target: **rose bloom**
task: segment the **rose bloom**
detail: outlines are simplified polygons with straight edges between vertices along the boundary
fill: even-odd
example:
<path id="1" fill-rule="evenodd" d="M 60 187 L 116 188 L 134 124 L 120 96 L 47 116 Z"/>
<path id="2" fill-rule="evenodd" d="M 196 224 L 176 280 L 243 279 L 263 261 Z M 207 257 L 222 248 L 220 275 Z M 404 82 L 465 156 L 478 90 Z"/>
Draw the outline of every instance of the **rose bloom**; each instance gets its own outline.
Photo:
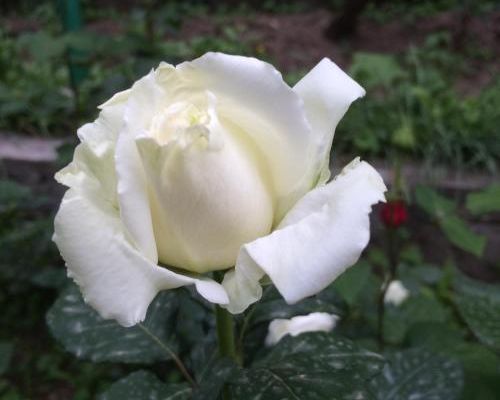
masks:
<path id="1" fill-rule="evenodd" d="M 86 301 L 105 318 L 113 318 L 126 327 L 144 320 L 149 304 L 159 291 L 193 284 L 201 296 L 228 309 L 231 313 L 240 313 L 262 296 L 261 280 L 267 275 L 288 303 L 294 303 L 325 288 L 348 267 L 355 263 L 369 239 L 369 214 L 374 203 L 384 200 L 385 185 L 377 172 L 365 162 L 354 160 L 329 184 L 329 155 L 335 128 L 353 100 L 364 95 L 364 90 L 328 59 L 323 60 L 291 89 L 283 80 L 280 73 L 269 64 L 252 58 L 214 53 L 208 53 L 198 59 L 175 66 L 163 63 L 128 89 L 115 95 L 101 106 L 99 118 L 77 130 L 80 141 L 71 163 L 56 174 L 56 180 L 68 187 L 56 217 L 54 240 L 67 264 L 68 274 L 79 286 Z M 222 283 L 213 281 L 211 271 L 226 271 Z"/>

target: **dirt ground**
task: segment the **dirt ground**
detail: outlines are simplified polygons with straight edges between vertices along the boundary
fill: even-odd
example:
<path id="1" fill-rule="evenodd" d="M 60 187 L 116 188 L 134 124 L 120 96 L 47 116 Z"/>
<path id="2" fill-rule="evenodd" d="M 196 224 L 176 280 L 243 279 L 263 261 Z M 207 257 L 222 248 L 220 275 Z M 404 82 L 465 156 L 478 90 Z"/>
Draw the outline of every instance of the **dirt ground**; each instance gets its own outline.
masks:
<path id="1" fill-rule="evenodd" d="M 206 35 L 218 35 L 223 26 L 235 26 L 241 33 L 243 39 L 256 43 L 257 51 L 269 55 L 279 69 L 284 71 L 307 70 L 325 56 L 330 57 L 343 67 L 347 67 L 353 53 L 358 51 L 394 54 L 400 53 L 412 46 L 419 46 L 429 34 L 441 32 L 450 32 L 452 37 L 460 31 L 460 14 L 455 11 L 445 12 L 432 17 L 418 19 L 411 23 L 397 20 L 382 24 L 365 17 L 360 19 L 358 31 L 354 37 L 334 43 L 324 36 L 324 31 L 335 16 L 329 11 L 322 8 L 313 11 L 293 14 L 273 14 L 259 13 L 246 17 L 238 16 L 226 17 L 225 22 L 217 24 L 214 18 L 208 17 L 186 20 L 178 37 L 187 38 Z M 466 94 L 474 94 L 489 84 L 500 71 L 500 12 L 493 12 L 486 15 L 474 16 L 468 21 L 463 47 L 479 49 L 489 58 L 487 62 L 478 57 L 469 59 L 469 73 L 457 83 L 459 90 Z"/>

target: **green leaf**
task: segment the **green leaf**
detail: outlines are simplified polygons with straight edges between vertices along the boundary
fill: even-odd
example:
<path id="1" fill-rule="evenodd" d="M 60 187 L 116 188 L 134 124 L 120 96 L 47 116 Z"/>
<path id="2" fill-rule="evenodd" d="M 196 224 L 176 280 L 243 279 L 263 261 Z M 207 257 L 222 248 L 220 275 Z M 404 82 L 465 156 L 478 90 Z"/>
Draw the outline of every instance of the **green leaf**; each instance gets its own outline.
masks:
<path id="1" fill-rule="evenodd" d="M 414 324 L 409 331 L 407 337 L 408 342 L 414 347 L 426 347 L 434 351 L 443 351 L 447 354 L 449 354 L 447 350 L 456 346 L 456 343 L 461 343 L 464 339 L 465 334 L 457 327 L 450 324 L 439 321 L 425 321 Z"/>
<path id="2" fill-rule="evenodd" d="M 287 304 L 283 298 L 275 288 L 268 286 L 261 300 L 256 304 L 251 316 L 251 324 L 257 324 L 273 320 L 279 318 L 290 318 L 297 315 L 303 315 L 315 312 L 324 312 L 338 314 L 340 309 L 329 300 L 322 298 L 323 293 L 317 296 L 311 297 L 292 305 Z"/>
<path id="3" fill-rule="evenodd" d="M 371 268 L 369 264 L 363 261 L 361 261 L 344 272 L 333 284 L 333 288 L 337 290 L 341 297 L 345 300 L 348 305 L 352 306 L 357 301 L 358 297 L 365 285 L 366 285 L 371 273 Z"/>
<path id="4" fill-rule="evenodd" d="M 424 322 L 431 322 L 448 321 L 452 320 L 450 311 L 443 306 L 436 298 L 432 292 L 425 292 L 415 296 L 411 296 L 399 306 L 388 305 L 386 309 L 386 315 L 384 321 L 384 336 L 387 341 L 391 343 L 399 343 L 403 341 L 408 330 L 412 325 Z"/>
<path id="5" fill-rule="evenodd" d="M 462 365 L 464 370 L 464 392 L 461 400 L 495 400 L 500 389 L 500 382 L 498 382 L 498 372 L 500 367 L 500 363 L 498 357 L 484 346 L 478 343 L 465 341 L 465 332 L 456 327 L 452 327 L 448 324 L 440 323 L 428 323 L 424 324 L 415 325 L 408 336 L 410 345 L 415 346 L 424 346 L 431 351 L 459 361 Z"/>
<path id="6" fill-rule="evenodd" d="M 454 282 L 454 287 L 456 291 L 454 301 L 458 308 L 460 313 L 477 338 L 484 344 L 496 350 L 500 350 L 500 286 L 478 282 L 464 276 L 458 276 Z"/>
<path id="7" fill-rule="evenodd" d="M 198 382 L 201 375 L 204 375 L 211 367 L 218 354 L 214 314 L 212 305 L 201 298 L 193 288 L 185 287 L 178 290 L 177 293 L 179 306 L 176 314 L 175 325 L 175 333 L 180 345 L 180 352 L 185 354 L 183 360 Z"/>
<path id="8" fill-rule="evenodd" d="M 0 342 L 0 375 L 4 373 L 7 369 L 9 365 L 13 350 L 13 345 L 9 342 Z"/>
<path id="9" fill-rule="evenodd" d="M 479 257 L 482 255 L 486 244 L 486 238 L 473 232 L 463 219 L 459 218 L 455 213 L 456 205 L 451 201 L 442 196 L 432 189 L 424 186 L 418 186 L 415 191 L 415 197 L 419 206 L 436 219 L 441 229 L 451 243 L 465 251 L 469 252 Z"/>
<path id="10" fill-rule="evenodd" d="M 466 200 L 466 207 L 472 214 L 477 215 L 498 211 L 500 211 L 500 185 L 494 184 L 487 188 L 482 191 L 468 194 Z"/>
<path id="11" fill-rule="evenodd" d="M 439 221 L 439 224 L 442 230 L 447 237 L 454 245 L 479 257 L 482 255 L 486 244 L 486 238 L 473 232 L 462 219 L 455 216 L 448 216 Z"/>
<path id="12" fill-rule="evenodd" d="M 111 385 L 110 388 L 98 396 L 98 400 L 185 400 L 190 399 L 191 389 L 187 384 L 166 384 L 160 381 L 156 376 L 149 372 L 141 370 L 133 373 Z"/>
<path id="13" fill-rule="evenodd" d="M 337 293 L 332 290 L 326 289 L 316 296 L 311 297 L 292 305 L 287 304 L 283 298 L 273 286 L 267 286 L 261 300 L 252 307 L 245 315 L 241 327 L 246 326 L 243 343 L 243 355 L 246 362 L 267 353 L 266 349 L 262 345 L 267 334 L 268 325 L 271 320 L 278 319 L 288 319 L 298 315 L 305 315 L 314 312 L 324 312 L 332 314 L 341 315 L 342 313 L 336 304 L 341 305 L 342 302 Z"/>
<path id="14" fill-rule="evenodd" d="M 384 361 L 380 355 L 361 349 L 351 341 L 324 333 L 309 333 L 294 337 L 287 337 L 278 343 L 265 358 L 257 362 L 249 369 L 241 370 L 239 374 L 232 382 L 230 387 L 234 398 L 243 400 L 250 399 L 270 400 L 281 399 L 327 399 L 331 400 L 344 399 L 369 398 L 368 382 L 381 371 Z"/>
<path id="15" fill-rule="evenodd" d="M 58 289 L 62 289 L 71 282 L 70 281 L 67 276 L 65 269 L 63 268 L 48 267 L 36 273 L 31 277 L 30 281 L 35 285 L 45 288 Z"/>
<path id="16" fill-rule="evenodd" d="M 435 285 L 439 283 L 443 278 L 444 274 L 443 269 L 437 266 L 421 264 L 422 265 L 413 265 L 409 267 L 405 268 L 400 267 L 399 272 L 400 276 L 406 277 L 406 278 L 414 280 L 421 284 L 428 285 Z M 403 275 L 403 270 L 405 270 Z"/>
<path id="17" fill-rule="evenodd" d="M 441 218 L 455 211 L 456 205 L 451 201 L 445 197 L 439 194 L 434 190 L 426 186 L 417 186 L 415 190 L 415 199 L 418 205 L 422 208 L 429 214 L 437 218 Z"/>
<path id="18" fill-rule="evenodd" d="M 420 348 L 395 353 L 388 357 L 388 363 L 385 367 L 383 373 L 374 379 L 371 384 L 377 400 L 407 400 L 411 399 L 434 400 L 453 400 L 459 398 L 463 384 L 463 373 L 459 363 L 441 356 L 437 356 L 432 353 Z"/>
<path id="19" fill-rule="evenodd" d="M 89 306 L 84 302 L 79 290 L 75 285 L 70 285 L 60 296 L 47 313 L 47 322 L 53 336 L 64 345 L 66 349 L 78 357 L 91 360 L 95 362 L 108 361 L 130 363 L 149 363 L 160 360 L 170 359 L 172 352 L 176 350 L 176 344 L 171 336 L 170 330 L 172 326 L 171 319 L 177 307 L 175 293 L 166 291 L 159 294 L 149 307 L 147 316 L 144 322 L 133 327 L 125 328 L 112 320 L 104 320 Z"/>
<path id="20" fill-rule="evenodd" d="M 224 385 L 237 372 L 237 366 L 231 359 L 218 359 L 206 366 L 205 372 L 201 375 L 198 387 L 194 390 L 192 400 L 219 400 L 219 396 L 223 389 Z"/>

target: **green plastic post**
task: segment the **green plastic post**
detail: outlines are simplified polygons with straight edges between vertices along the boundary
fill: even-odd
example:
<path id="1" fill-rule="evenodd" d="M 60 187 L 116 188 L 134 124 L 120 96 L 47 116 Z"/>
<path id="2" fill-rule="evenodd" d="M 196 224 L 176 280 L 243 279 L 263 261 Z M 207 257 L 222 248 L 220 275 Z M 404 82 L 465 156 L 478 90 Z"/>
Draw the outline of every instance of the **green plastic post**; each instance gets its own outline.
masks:
<path id="1" fill-rule="evenodd" d="M 81 14 L 80 0 L 57 0 L 57 6 L 61 19 L 63 27 L 65 33 L 76 32 L 80 31 L 83 25 Z M 68 50 L 68 65 L 71 84 L 76 93 L 81 83 L 86 77 L 88 74 L 88 69 L 85 63 L 87 56 L 85 52 L 70 47 Z"/>

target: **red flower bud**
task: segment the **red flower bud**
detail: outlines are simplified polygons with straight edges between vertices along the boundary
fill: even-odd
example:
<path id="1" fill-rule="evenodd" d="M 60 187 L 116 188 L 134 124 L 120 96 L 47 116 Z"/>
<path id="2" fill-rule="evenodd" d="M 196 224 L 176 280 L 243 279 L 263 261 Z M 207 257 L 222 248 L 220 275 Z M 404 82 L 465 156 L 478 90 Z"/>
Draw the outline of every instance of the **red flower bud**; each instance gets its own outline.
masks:
<path id="1" fill-rule="evenodd" d="M 401 200 L 395 200 L 393 201 L 389 201 L 383 205 L 380 214 L 382 220 L 384 224 L 388 227 L 397 228 L 406 222 L 408 218 L 408 211 L 405 202 Z"/>

